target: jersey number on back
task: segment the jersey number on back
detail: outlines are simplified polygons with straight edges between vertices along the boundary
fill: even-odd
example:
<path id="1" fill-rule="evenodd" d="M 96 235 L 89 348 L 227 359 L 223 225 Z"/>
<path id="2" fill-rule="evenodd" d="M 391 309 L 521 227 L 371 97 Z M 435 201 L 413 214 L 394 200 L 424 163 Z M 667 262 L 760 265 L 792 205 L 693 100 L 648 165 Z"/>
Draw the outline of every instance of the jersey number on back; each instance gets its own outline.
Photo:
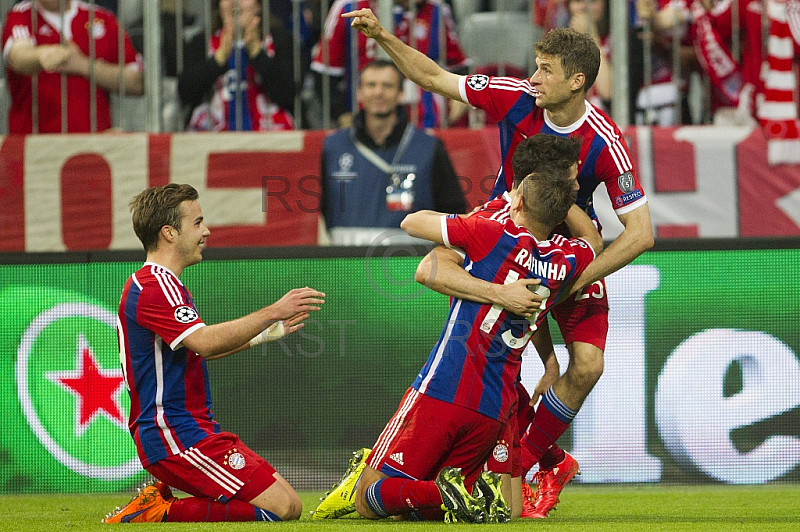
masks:
<path id="1" fill-rule="evenodd" d="M 526 332 L 520 337 L 515 337 L 510 329 L 504 332 L 501 337 L 505 344 L 512 349 L 516 349 L 524 346 L 530 337 L 537 328 L 536 322 L 539 315 L 545 307 L 550 294 L 550 289 L 542 285 L 535 285 L 534 292 L 544 297 L 539 308 L 534 314 L 527 318 L 528 324 Z M 480 327 L 485 333 L 489 333 L 495 325 L 500 314 L 505 309 L 498 305 L 493 305 L 482 322 Z M 509 284 L 519 280 L 519 274 L 514 270 L 508 272 L 503 284 Z"/>

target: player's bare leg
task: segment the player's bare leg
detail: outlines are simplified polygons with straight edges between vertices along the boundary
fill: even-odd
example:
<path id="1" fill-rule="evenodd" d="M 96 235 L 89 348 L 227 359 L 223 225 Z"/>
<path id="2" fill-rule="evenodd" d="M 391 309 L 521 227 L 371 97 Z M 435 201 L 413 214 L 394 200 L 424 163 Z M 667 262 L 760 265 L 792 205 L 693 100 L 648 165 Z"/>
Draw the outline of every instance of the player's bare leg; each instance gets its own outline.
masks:
<path id="1" fill-rule="evenodd" d="M 296 492 L 291 486 L 278 472 L 274 473 L 275 481 L 271 486 L 249 502 L 254 506 L 265 510 L 274 514 L 284 521 L 291 520 L 295 520 L 300 517 L 302 509 L 302 504 L 301 500 Z"/>
<path id="2" fill-rule="evenodd" d="M 356 506 L 356 511 L 363 517 L 369 519 L 381 519 L 382 517 L 377 515 L 371 510 L 366 501 L 366 496 L 367 488 L 381 479 L 388 478 L 388 476 L 377 471 L 367 464 L 358 483 L 355 502 Z"/>
<path id="3" fill-rule="evenodd" d="M 574 342 L 568 346 L 570 360 L 566 372 L 553 384 L 552 389 L 560 400 L 571 409 L 577 412 L 603 373 L 604 363 L 604 355 L 601 349 L 591 344 L 582 342 Z"/>

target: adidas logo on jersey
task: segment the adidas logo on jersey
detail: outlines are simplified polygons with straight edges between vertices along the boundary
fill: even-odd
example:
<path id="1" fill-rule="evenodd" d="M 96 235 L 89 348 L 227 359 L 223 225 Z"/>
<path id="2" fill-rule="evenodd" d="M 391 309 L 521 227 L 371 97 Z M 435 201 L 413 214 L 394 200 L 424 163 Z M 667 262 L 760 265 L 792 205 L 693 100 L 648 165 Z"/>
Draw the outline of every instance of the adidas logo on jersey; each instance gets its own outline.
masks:
<path id="1" fill-rule="evenodd" d="M 390 459 L 401 465 L 404 465 L 403 458 L 403 453 L 401 452 L 397 452 L 399 453 L 394 453 L 390 455 Z"/>

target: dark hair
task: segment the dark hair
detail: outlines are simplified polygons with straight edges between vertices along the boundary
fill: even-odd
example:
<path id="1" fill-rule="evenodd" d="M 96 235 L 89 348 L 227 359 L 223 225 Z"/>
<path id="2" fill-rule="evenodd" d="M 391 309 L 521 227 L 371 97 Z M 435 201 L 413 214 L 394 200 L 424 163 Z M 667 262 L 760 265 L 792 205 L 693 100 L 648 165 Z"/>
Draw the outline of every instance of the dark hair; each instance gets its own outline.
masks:
<path id="1" fill-rule="evenodd" d="M 573 180 L 569 179 L 569 168 L 561 166 L 549 166 L 527 176 L 521 183 L 519 193 L 522 197 L 523 204 L 526 214 L 532 219 L 549 227 L 553 228 L 564 221 L 570 208 L 575 202 L 577 194 Z"/>
<path id="2" fill-rule="evenodd" d="M 593 39 L 588 35 L 576 31 L 569 28 L 556 28 L 547 32 L 535 45 L 536 56 L 546 56 L 560 59 L 566 79 L 577 73 L 584 73 L 585 81 L 583 88 L 584 93 L 595 83 L 600 64 L 600 51 Z"/>
<path id="3" fill-rule="evenodd" d="M 374 59 L 365 65 L 359 72 L 359 86 L 361 82 L 361 77 L 366 70 L 371 69 L 377 69 L 390 68 L 395 71 L 398 77 L 398 86 L 402 91 L 403 85 L 404 75 L 396 65 L 391 61 L 384 59 Z"/>
<path id="4" fill-rule="evenodd" d="M 158 236 L 163 226 L 168 225 L 181 232 L 181 222 L 183 214 L 180 207 L 182 202 L 197 200 L 199 196 L 198 192 L 191 185 L 171 183 L 160 187 L 154 187 L 146 189 L 133 198 L 130 205 L 134 230 L 147 252 L 157 250 Z"/>
<path id="5" fill-rule="evenodd" d="M 567 137 L 540 133 L 523 140 L 516 148 L 512 158 L 512 169 L 514 173 L 514 189 L 518 186 L 526 176 L 550 165 L 563 166 L 567 169 L 577 162 L 581 146 L 581 140 L 577 137 Z"/>

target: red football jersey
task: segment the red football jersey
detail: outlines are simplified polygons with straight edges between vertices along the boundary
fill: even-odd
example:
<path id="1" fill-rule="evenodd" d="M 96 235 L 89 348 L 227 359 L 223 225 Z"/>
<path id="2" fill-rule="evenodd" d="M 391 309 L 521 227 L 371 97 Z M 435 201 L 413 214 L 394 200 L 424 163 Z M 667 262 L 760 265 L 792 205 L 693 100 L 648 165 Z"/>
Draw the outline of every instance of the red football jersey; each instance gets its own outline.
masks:
<path id="1" fill-rule="evenodd" d="M 646 203 L 646 196 L 636 176 L 629 150 L 620 130 L 607 114 L 590 103 L 585 101 L 586 113 L 569 127 L 558 127 L 548 119 L 547 112 L 536 105 L 536 94 L 529 81 L 507 77 L 491 77 L 483 75 L 472 75 L 461 78 L 460 91 L 462 99 L 474 106 L 484 109 L 489 116 L 498 123 L 503 162 L 491 197 L 495 197 L 511 189 L 513 182 L 512 156 L 517 145 L 524 139 L 539 133 L 576 137 L 582 140 L 578 168 L 578 180 L 580 187 L 576 203 L 594 219 L 597 219 L 592 206 L 592 194 L 601 182 L 605 184 L 612 204 L 617 214 L 627 213 Z"/>
<path id="2" fill-rule="evenodd" d="M 123 290 L 118 311 L 118 335 L 121 362 L 131 401 L 129 427 L 135 442 L 140 459 L 145 467 L 162 459 L 182 452 L 206 437 L 220 431 L 211 411 L 212 404 L 206 362 L 203 358 L 181 344 L 185 338 L 206 325 L 199 316 L 190 293 L 180 280 L 168 269 L 148 261 L 128 279 Z"/>
<path id="3" fill-rule="evenodd" d="M 89 5 L 84 2 L 73 0 L 68 10 L 63 14 L 64 28 L 64 40 L 73 42 L 89 57 L 89 27 L 94 40 L 95 58 L 114 64 L 123 62 L 127 68 L 143 69 L 141 57 L 135 50 L 126 32 L 120 28 L 111 11 L 95 6 L 93 25 L 89 20 Z M 8 13 L 3 32 L 3 50 L 6 61 L 12 44 L 18 40 L 32 41 L 36 45 L 47 45 L 58 44 L 61 38 L 62 18 L 60 14 L 46 11 L 41 8 L 31 9 L 32 2 L 25 1 L 18 4 Z M 32 77 L 5 68 L 11 100 L 9 115 L 9 132 L 13 134 L 32 133 Z M 38 76 L 38 132 L 43 133 L 61 132 L 61 74 L 40 72 Z M 71 75 L 66 77 L 67 93 L 67 132 L 90 132 L 90 79 L 79 76 Z M 108 92 L 96 85 L 97 132 L 111 128 L 111 114 Z M 118 61 L 118 36 L 121 31 L 124 42 L 124 60 Z"/>
<path id="4" fill-rule="evenodd" d="M 500 209 L 495 216 L 474 215 L 465 218 L 451 215 L 441 219 L 443 240 L 446 246 L 459 248 L 464 254 L 464 268 L 477 278 L 500 284 L 510 283 L 523 278 L 539 278 L 550 293 L 545 302 L 545 308 L 537 316 L 525 319 L 511 313 L 497 305 L 485 305 L 462 299 L 453 299 L 446 325 L 412 387 L 422 393 L 441 400 L 466 407 L 503 422 L 511 415 L 518 396 L 515 385 L 520 370 L 521 354 L 532 334 L 562 290 L 583 271 L 594 258 L 594 252 L 587 242 L 579 238 L 568 239 L 555 234 L 550 240 L 539 241 L 528 231 L 511 220 L 507 210 Z"/>

